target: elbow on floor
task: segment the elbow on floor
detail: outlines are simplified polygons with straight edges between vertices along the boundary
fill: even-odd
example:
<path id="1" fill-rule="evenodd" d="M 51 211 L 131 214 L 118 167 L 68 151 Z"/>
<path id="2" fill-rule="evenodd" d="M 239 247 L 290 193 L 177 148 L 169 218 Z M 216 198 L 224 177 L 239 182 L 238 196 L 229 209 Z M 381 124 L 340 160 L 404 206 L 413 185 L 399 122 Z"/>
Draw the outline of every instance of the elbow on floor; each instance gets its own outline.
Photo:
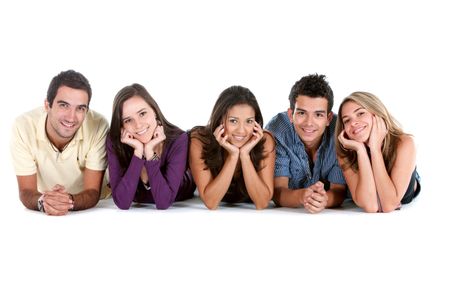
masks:
<path id="1" fill-rule="evenodd" d="M 392 205 L 386 205 L 382 208 L 381 212 L 386 213 L 388 213 L 394 211 L 401 206 L 399 205 L 401 204 L 396 204 Z"/>
<path id="2" fill-rule="evenodd" d="M 267 202 L 255 204 L 255 206 L 257 210 L 261 210 L 267 208 L 269 204 L 269 201 L 267 201 Z"/>
<path id="3" fill-rule="evenodd" d="M 199 193 L 199 196 L 201 200 L 202 200 L 204 204 L 208 209 L 209 210 L 216 210 L 218 208 L 220 201 L 216 203 L 216 201 L 210 200 L 212 199 L 206 200 L 203 194 L 201 193 Z"/>
<path id="4" fill-rule="evenodd" d="M 210 210 L 216 210 L 218 207 L 218 205 L 212 204 L 205 202 L 204 202 L 206 207 Z"/>
<path id="5" fill-rule="evenodd" d="M 117 202 L 119 201 L 114 201 L 117 207 L 122 210 L 129 210 L 130 206 L 131 205 L 127 205 L 123 203 Z"/>
<path id="6" fill-rule="evenodd" d="M 365 212 L 368 213 L 377 213 L 379 210 L 378 206 L 373 205 L 370 205 L 362 207 Z"/>
<path id="7" fill-rule="evenodd" d="M 170 207 L 171 207 L 172 202 L 171 204 L 170 202 L 168 203 L 156 204 L 156 208 L 159 210 L 166 210 Z"/>

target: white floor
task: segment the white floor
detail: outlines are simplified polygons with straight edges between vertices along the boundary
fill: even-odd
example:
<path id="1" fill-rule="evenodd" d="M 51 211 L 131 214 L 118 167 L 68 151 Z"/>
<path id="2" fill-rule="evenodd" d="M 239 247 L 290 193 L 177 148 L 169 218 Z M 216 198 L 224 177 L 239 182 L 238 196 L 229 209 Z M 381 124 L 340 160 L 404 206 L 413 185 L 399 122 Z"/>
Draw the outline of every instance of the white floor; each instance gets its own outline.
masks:
<path id="1" fill-rule="evenodd" d="M 271 208 L 258 212 L 249 204 L 221 207 L 215 211 L 208 211 L 198 198 L 178 203 L 166 211 L 156 211 L 152 205 L 133 207 L 127 212 L 117 209 L 111 199 L 101 201 L 96 208 L 62 217 L 51 217 L 24 209 L 18 200 L 10 199 L 9 211 L 2 211 L 2 255 L 1 259 L 2 287 L 0 295 L 12 295 L 13 299 L 41 298 L 52 299 L 79 299 L 100 297 L 104 299 L 181 299 L 231 299 L 235 298 L 318 299 L 379 299 L 384 298 L 447 299 L 450 295 L 445 283 L 448 279 L 449 259 L 447 203 L 438 211 L 432 210 L 422 195 L 416 202 L 390 214 L 365 214 L 352 205 L 312 215 L 301 209 Z"/>

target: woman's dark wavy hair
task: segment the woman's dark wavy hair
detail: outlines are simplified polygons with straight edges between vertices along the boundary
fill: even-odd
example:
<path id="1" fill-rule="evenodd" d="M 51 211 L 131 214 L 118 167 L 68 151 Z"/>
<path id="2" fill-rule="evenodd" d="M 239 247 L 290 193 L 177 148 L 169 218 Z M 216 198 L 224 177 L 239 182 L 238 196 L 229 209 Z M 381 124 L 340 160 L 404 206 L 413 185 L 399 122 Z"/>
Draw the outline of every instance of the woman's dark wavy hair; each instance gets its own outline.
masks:
<path id="1" fill-rule="evenodd" d="M 157 122 L 162 125 L 167 139 L 163 142 L 165 146 L 177 138 L 183 131 L 179 128 L 168 121 L 164 116 L 156 102 L 144 87 L 145 86 L 135 83 L 121 89 L 116 95 L 113 104 L 110 130 L 109 133 L 109 137 L 112 143 L 113 148 L 117 156 L 123 172 L 128 168 L 134 151 L 132 147 L 121 142 L 122 116 L 124 102 L 132 97 L 137 96 L 141 97 L 152 109 L 155 113 Z"/>
<path id="2" fill-rule="evenodd" d="M 197 138 L 202 142 L 203 146 L 201 158 L 205 161 L 206 169 L 209 169 L 214 177 L 218 175 L 224 164 L 227 153 L 225 149 L 219 145 L 213 134 L 215 129 L 223 122 L 229 110 L 235 105 L 244 104 L 251 106 L 255 112 L 255 119 L 263 128 L 263 118 L 257 101 L 253 93 L 247 88 L 240 86 L 231 86 L 223 91 L 219 96 L 214 106 L 209 120 L 207 126 L 198 126 L 193 128 L 190 133 L 191 138 Z M 260 165 L 261 161 L 265 156 L 264 149 L 265 137 L 258 142 L 250 153 L 251 160 L 257 172 L 264 167 Z M 245 184 L 243 180 L 243 176 L 239 176 L 239 181 L 237 182 L 238 188 L 244 195 L 247 195 Z"/>

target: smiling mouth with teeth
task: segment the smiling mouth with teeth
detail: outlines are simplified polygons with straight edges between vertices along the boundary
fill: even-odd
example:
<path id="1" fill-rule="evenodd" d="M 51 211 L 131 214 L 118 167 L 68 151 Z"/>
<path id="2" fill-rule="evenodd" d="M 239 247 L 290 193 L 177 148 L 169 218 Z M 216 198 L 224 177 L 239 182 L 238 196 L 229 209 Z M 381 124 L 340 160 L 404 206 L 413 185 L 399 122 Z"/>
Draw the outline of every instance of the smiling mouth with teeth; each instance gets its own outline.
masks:
<path id="1" fill-rule="evenodd" d="M 73 128 L 75 125 L 75 123 L 70 123 L 62 122 L 62 124 L 64 127 Z"/>
<path id="2" fill-rule="evenodd" d="M 302 130 L 306 133 L 310 134 L 315 132 L 315 130 L 313 129 L 308 129 L 302 128 Z"/>
<path id="3" fill-rule="evenodd" d="M 353 134 L 356 135 L 362 132 L 365 128 L 366 127 L 361 127 L 353 131 Z"/>
<path id="4" fill-rule="evenodd" d="M 148 127 L 138 132 L 136 132 L 137 135 L 141 135 L 145 134 L 148 130 Z"/>
<path id="5" fill-rule="evenodd" d="M 241 141 L 245 140 L 246 136 L 234 136 L 233 134 L 233 138 L 237 141 Z"/>

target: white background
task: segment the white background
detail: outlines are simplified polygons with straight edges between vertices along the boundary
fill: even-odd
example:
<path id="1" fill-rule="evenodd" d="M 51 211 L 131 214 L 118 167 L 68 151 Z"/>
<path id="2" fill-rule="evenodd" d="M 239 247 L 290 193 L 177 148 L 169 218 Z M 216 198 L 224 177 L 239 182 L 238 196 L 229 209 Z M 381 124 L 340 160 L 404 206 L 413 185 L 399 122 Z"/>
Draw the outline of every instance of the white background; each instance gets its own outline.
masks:
<path id="1" fill-rule="evenodd" d="M 443 145 L 448 135 L 449 81 L 449 10 L 442 1 L 237 1 L 199 1 L 2 1 L 0 5 L 0 43 L 1 131 L 3 135 L 0 159 L 2 193 L 0 211 L 0 299 L 69 299 L 90 298 L 167 299 L 186 298 L 209 299 L 252 298 L 303 299 L 351 299 L 410 298 L 449 299 L 447 284 L 450 267 L 448 237 L 448 162 Z M 300 77 L 312 73 L 326 74 L 335 94 L 335 110 L 345 96 L 356 90 L 368 91 L 378 95 L 407 131 L 414 134 L 418 150 L 418 169 L 422 177 L 423 191 L 415 203 L 391 214 L 364 214 L 355 209 L 329 210 L 317 215 L 308 215 L 303 210 L 271 209 L 257 212 L 247 206 L 235 208 L 222 207 L 216 212 L 207 211 L 197 200 L 180 204 L 166 211 L 157 211 L 150 207 L 120 211 L 110 202 L 103 202 L 95 209 L 57 218 L 26 210 L 19 201 L 9 150 L 10 127 L 17 115 L 43 104 L 49 82 L 56 73 L 70 68 L 80 71 L 89 79 L 93 89 L 91 108 L 110 118 L 113 97 L 119 89 L 134 82 L 143 83 L 158 102 L 169 120 L 185 129 L 205 124 L 220 92 L 230 85 L 239 84 L 251 89 L 259 101 L 266 124 L 277 112 L 287 109 L 289 89 Z"/>

